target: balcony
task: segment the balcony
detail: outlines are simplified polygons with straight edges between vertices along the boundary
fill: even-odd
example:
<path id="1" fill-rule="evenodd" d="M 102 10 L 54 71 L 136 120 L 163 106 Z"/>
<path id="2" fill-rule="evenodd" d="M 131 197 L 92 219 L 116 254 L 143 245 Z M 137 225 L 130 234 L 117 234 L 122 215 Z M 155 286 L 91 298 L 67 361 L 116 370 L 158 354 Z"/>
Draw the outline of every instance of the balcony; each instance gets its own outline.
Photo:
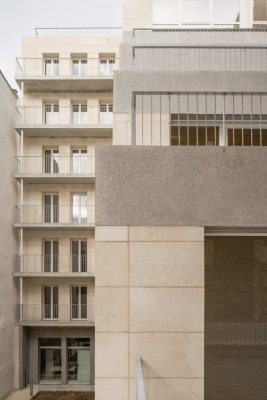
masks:
<path id="1" fill-rule="evenodd" d="M 19 325 L 30 326 L 94 326 L 95 321 L 94 310 L 94 305 L 92 304 L 29 304 L 19 304 L 17 307 L 17 322 Z"/>
<path id="2" fill-rule="evenodd" d="M 70 107 L 62 107 L 58 104 L 46 104 L 42 106 L 36 107 L 27 106 L 23 107 L 17 107 L 17 118 L 16 129 L 19 134 L 23 131 L 24 136 L 39 137 L 46 135 L 50 137 L 112 137 L 113 117 L 113 108 L 112 104 L 103 104 L 98 107 L 91 106 L 89 107 L 85 104 L 74 104 Z"/>
<path id="3" fill-rule="evenodd" d="M 95 178 L 95 157 L 85 154 L 81 154 L 70 156 L 61 156 L 55 153 L 48 156 L 45 155 L 41 156 L 16 156 L 17 166 L 17 171 L 14 177 L 19 181 L 24 180 L 24 182 L 35 183 L 85 183 L 94 182 Z"/>
<path id="4" fill-rule="evenodd" d="M 24 255 L 16 256 L 16 259 L 14 276 L 21 277 L 19 276 L 28 277 L 54 277 L 52 278 L 61 277 L 95 277 L 95 256 L 79 255 L 74 254 L 70 255 L 30 255 Z"/>
<path id="5" fill-rule="evenodd" d="M 246 321 L 248 322 L 223 322 L 211 321 L 206 323 L 205 334 L 205 344 L 212 346 L 266 346 L 267 342 L 267 322 Z"/>
<path id="6" fill-rule="evenodd" d="M 112 92 L 113 88 L 113 73 L 119 66 L 119 59 L 115 57 L 91 58 L 55 58 L 51 57 L 47 58 L 16 58 L 16 81 L 21 89 L 23 83 L 23 92 L 63 91 L 72 92 L 87 92 L 90 90 L 102 92 Z"/>
<path id="7" fill-rule="evenodd" d="M 95 223 L 95 206 L 93 205 L 86 206 L 86 205 L 18 205 L 14 207 L 16 212 L 15 227 L 19 228 L 40 229 L 73 230 L 71 229 L 80 230 L 94 229 Z"/>

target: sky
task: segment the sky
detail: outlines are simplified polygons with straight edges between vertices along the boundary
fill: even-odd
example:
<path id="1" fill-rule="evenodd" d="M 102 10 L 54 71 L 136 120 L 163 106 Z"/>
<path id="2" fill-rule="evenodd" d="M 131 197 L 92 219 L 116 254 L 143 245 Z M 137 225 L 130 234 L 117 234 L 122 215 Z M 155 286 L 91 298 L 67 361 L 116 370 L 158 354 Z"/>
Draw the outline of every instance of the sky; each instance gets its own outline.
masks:
<path id="1" fill-rule="evenodd" d="M 122 26 L 122 0 L 0 0 L 0 68 L 13 88 L 18 89 L 14 80 L 15 70 L 15 57 L 19 57 L 21 54 L 22 37 L 35 36 L 34 27 L 71 27 Z"/>

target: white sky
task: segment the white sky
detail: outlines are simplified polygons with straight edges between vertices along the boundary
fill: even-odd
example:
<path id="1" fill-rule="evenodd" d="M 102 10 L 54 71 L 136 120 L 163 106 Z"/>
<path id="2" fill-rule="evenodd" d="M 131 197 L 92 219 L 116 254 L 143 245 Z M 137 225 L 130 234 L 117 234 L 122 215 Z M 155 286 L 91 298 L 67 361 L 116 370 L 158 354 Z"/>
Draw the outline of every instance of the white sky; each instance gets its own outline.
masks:
<path id="1" fill-rule="evenodd" d="M 34 27 L 59 27 L 122 26 L 122 0 L 0 0 L 0 68 L 13 88 L 18 89 L 14 80 L 15 68 L 15 57 L 21 55 L 21 38 L 27 36 L 34 36 Z"/>

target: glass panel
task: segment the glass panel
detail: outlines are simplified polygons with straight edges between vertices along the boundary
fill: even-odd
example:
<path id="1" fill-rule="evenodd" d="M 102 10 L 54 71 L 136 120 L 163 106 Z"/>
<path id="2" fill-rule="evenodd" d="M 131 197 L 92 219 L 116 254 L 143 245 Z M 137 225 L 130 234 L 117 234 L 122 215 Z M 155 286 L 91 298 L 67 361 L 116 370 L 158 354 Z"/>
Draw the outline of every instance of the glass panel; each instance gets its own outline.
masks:
<path id="1" fill-rule="evenodd" d="M 52 315 L 51 311 L 52 303 L 52 288 L 50 287 L 44 287 L 44 318 L 46 319 L 50 319 Z"/>
<path id="2" fill-rule="evenodd" d="M 41 349 L 40 352 L 40 380 L 60 380 L 61 376 L 61 349 Z"/>
<path id="3" fill-rule="evenodd" d="M 80 288 L 81 292 L 81 318 L 86 319 L 87 317 L 87 287 L 82 287 Z"/>
<path id="4" fill-rule="evenodd" d="M 86 240 L 82 240 L 81 243 L 81 272 L 87 272 L 87 242 Z"/>
<path id="5" fill-rule="evenodd" d="M 44 272 L 51 272 L 51 241 L 45 241 L 44 244 Z"/>
<path id="6" fill-rule="evenodd" d="M 90 347 L 90 338 L 69 338 L 68 340 L 67 338 L 68 346 L 69 347 Z"/>
<path id="7" fill-rule="evenodd" d="M 79 287 L 72 287 L 72 308 L 71 306 L 72 314 L 72 319 L 76 319 L 79 318 Z"/>
<path id="8" fill-rule="evenodd" d="M 72 63 L 72 74 L 77 76 L 78 74 L 79 76 L 79 60 L 73 60 Z"/>
<path id="9" fill-rule="evenodd" d="M 79 272 L 79 241 L 72 241 L 72 272 Z"/>
<path id="10" fill-rule="evenodd" d="M 59 157 L 58 159 L 59 151 L 57 150 L 53 150 L 53 173 L 59 173 Z"/>
<path id="11" fill-rule="evenodd" d="M 82 124 L 86 124 L 87 122 L 87 105 L 81 105 L 81 118 L 80 123 Z"/>
<path id="12" fill-rule="evenodd" d="M 109 60 L 104 59 L 100 59 L 99 64 L 99 69 L 100 75 L 107 75 L 107 61 Z"/>
<path id="13" fill-rule="evenodd" d="M 54 59 L 53 62 L 53 74 L 54 76 L 58 76 L 59 74 L 59 61 L 58 59 Z"/>
<path id="14" fill-rule="evenodd" d="M 44 208 L 44 219 L 45 223 L 51 223 L 51 205 L 52 199 L 51 195 L 45 195 L 44 198 L 45 203 Z"/>
<path id="15" fill-rule="evenodd" d="M 40 346 L 45 347 L 60 347 L 61 345 L 61 339 L 59 338 L 41 338 L 40 341 Z"/>
<path id="16" fill-rule="evenodd" d="M 45 173 L 51 173 L 51 150 L 45 150 Z"/>
<path id="17" fill-rule="evenodd" d="M 58 223 L 59 221 L 59 196 L 57 195 L 53 195 L 53 223 Z"/>
<path id="18" fill-rule="evenodd" d="M 45 60 L 45 75 L 50 76 L 52 75 L 52 60 L 47 60 L 49 59 Z"/>
<path id="19" fill-rule="evenodd" d="M 83 76 L 87 75 L 88 71 L 87 73 L 87 61 L 86 59 L 82 59 L 81 61 L 80 59 L 81 75 Z"/>
<path id="20" fill-rule="evenodd" d="M 59 257 L 58 254 L 59 245 L 58 241 L 53 241 L 53 272 L 58 272 Z"/>
<path id="21" fill-rule="evenodd" d="M 53 287 L 53 318 L 57 319 L 58 317 L 58 287 Z"/>

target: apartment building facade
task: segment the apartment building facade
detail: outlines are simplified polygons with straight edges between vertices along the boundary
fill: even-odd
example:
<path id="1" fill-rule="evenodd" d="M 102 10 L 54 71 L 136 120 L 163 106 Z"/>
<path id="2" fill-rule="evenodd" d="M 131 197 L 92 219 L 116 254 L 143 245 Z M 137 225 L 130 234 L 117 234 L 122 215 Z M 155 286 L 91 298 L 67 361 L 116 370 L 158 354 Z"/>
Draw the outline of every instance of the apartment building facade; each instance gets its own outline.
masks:
<path id="1" fill-rule="evenodd" d="M 113 89 L 113 72 L 118 66 L 118 33 L 101 31 L 93 30 L 71 30 L 55 32 L 51 30 L 37 30 L 35 37 L 23 39 L 22 57 L 17 59 L 16 80 L 22 91 L 22 99 L 18 100 L 16 130 L 18 138 L 17 167 L 14 177 L 19 186 L 19 195 L 15 209 L 15 226 L 18 236 L 18 246 L 14 276 L 18 284 L 18 297 L 16 331 L 17 340 L 20 344 L 16 358 L 19 367 L 16 376 L 16 387 L 23 387 L 30 382 L 37 383 L 42 382 L 81 383 L 94 386 L 94 337 L 95 313 L 94 309 L 95 249 L 95 145 L 112 143 Z"/>
<path id="2" fill-rule="evenodd" d="M 89 30 L 36 30 L 36 37 L 23 39 L 22 56 L 17 59 L 16 79 L 23 96 L 17 101 L 15 131 L 10 137 L 10 155 L 17 140 L 16 170 L 12 172 L 14 187 L 9 203 L 15 206 L 14 227 L 15 233 L 3 249 L 9 255 L 15 253 L 14 280 L 10 280 L 3 296 L 11 296 L 9 305 L 16 299 L 16 321 L 8 321 L 8 327 L 15 326 L 14 348 L 16 361 L 1 373 L 7 385 L 2 390 L 0 397 L 11 390 L 14 378 L 17 389 L 34 382 L 80 383 L 95 386 L 96 400 L 117 399 L 223 399 L 236 398 L 261 400 L 266 398 L 266 275 L 266 212 L 265 147 L 267 143 L 267 97 L 266 79 L 267 61 L 266 4 L 261 1 L 224 2 L 215 0 L 187 1 L 136 0 L 124 2 L 123 38 L 111 29 L 105 33 Z M 10 332 L 5 331 L 11 347 L 13 338 Z M 4 346 L 4 358 L 12 359 Z"/>
<path id="3" fill-rule="evenodd" d="M 113 146 L 97 147 L 96 170 L 98 181 L 96 192 L 96 351 L 96 399 L 108 399 L 111 392 L 119 393 L 118 399 L 264 399 L 266 395 L 266 218 L 265 200 L 267 191 L 265 175 L 266 163 L 266 83 L 267 57 L 265 21 L 267 16 L 261 12 L 262 20 L 256 20 L 256 12 L 264 3 L 253 2 L 187 1 L 148 1 L 125 2 L 124 36 L 120 49 L 120 70 L 115 73 L 114 87 Z M 108 276 L 111 268 L 113 272 L 112 281 Z"/>

